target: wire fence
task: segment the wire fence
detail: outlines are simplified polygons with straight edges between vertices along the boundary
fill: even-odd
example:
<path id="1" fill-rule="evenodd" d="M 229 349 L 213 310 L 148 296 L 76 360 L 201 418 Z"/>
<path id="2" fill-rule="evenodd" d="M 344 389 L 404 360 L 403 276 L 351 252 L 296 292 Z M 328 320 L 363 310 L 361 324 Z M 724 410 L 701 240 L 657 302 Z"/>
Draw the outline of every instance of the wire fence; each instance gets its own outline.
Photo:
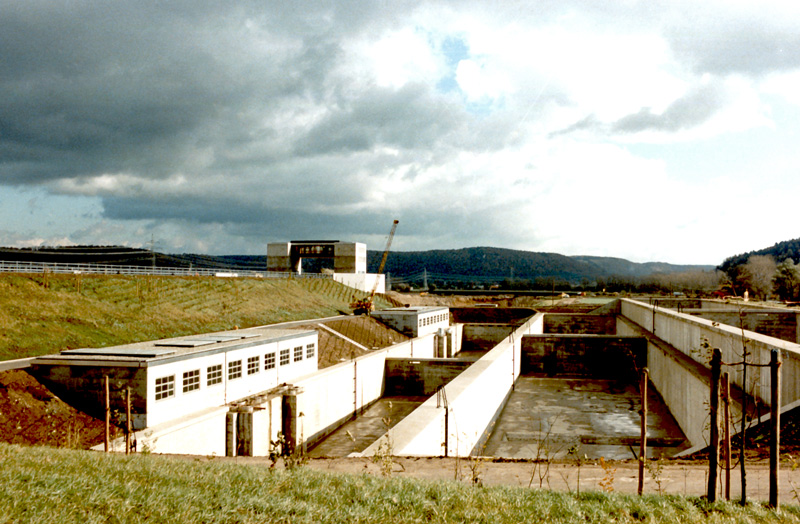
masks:
<path id="1" fill-rule="evenodd" d="M 161 267 L 125 265 L 48 263 L 17 261 L 0 261 L 0 273 L 50 273 L 73 274 L 126 275 L 173 276 L 205 276 L 235 278 L 274 278 L 278 279 L 293 278 L 320 279 L 331 279 L 333 275 L 321 273 L 303 273 L 260 271 L 230 269 Z"/>

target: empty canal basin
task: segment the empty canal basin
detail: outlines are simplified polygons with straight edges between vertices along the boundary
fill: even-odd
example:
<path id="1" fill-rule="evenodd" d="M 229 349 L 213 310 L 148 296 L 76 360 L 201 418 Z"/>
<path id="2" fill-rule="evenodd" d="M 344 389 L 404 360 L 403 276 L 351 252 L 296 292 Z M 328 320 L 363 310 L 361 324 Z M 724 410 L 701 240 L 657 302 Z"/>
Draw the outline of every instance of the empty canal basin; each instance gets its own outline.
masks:
<path id="1" fill-rule="evenodd" d="M 345 457 L 355 452 L 361 452 L 387 432 L 387 430 L 395 425 L 425 401 L 428 397 L 400 396 L 383 397 L 366 409 L 355 418 L 344 424 L 309 450 L 308 455 L 313 458 L 324 457 Z"/>
<path id="2" fill-rule="evenodd" d="M 551 377 L 526 375 L 519 378 L 505 406 L 481 455 L 517 459 L 566 459 L 571 452 L 593 459 L 626 459 L 637 458 L 640 433 L 640 400 L 637 386 L 623 381 L 587 378 Z M 686 439 L 659 395 L 650 386 L 648 398 L 648 457 L 671 456 L 687 447 Z"/>

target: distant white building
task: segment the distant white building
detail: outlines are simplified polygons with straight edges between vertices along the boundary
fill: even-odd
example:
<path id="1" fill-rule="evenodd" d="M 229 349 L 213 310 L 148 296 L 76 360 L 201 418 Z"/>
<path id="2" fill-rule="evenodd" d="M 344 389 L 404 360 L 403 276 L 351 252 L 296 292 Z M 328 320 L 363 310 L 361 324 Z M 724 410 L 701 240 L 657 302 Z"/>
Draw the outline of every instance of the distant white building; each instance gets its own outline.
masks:
<path id="1" fill-rule="evenodd" d="M 385 309 L 373 312 L 372 316 L 379 319 L 384 323 L 397 330 L 409 336 L 414 338 L 436 333 L 441 329 L 447 329 L 450 324 L 449 308 L 438 306 L 415 306 L 411 307 L 401 307 Z"/>

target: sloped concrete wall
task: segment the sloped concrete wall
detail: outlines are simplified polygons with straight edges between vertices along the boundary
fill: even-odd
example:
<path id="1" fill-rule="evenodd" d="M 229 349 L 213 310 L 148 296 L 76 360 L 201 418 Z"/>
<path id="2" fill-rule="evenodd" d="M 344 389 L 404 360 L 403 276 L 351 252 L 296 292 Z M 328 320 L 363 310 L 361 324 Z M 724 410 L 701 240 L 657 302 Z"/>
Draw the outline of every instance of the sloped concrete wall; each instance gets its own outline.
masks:
<path id="1" fill-rule="evenodd" d="M 707 403 L 710 389 L 710 370 L 682 353 L 651 337 L 647 342 L 647 365 L 651 382 L 659 393 L 692 447 L 708 442 L 708 431 L 707 427 L 708 415 Z M 645 330 L 627 319 L 620 317 L 618 321 L 617 330 L 619 334 L 630 336 L 645 336 Z"/>
<path id="2" fill-rule="evenodd" d="M 800 399 L 800 381 L 792 379 L 800 375 L 800 345 L 718 323 L 671 310 L 655 307 L 629 299 L 622 299 L 621 314 L 630 321 L 650 332 L 694 361 L 707 368 L 708 355 L 702 346 L 704 342 L 721 350 L 723 362 L 733 363 L 742 361 L 743 343 L 749 352 L 748 362 L 764 365 L 769 364 L 771 351 L 775 349 L 780 350 L 783 360 L 782 401 L 786 404 Z M 759 399 L 765 405 L 770 405 L 769 368 L 748 367 L 748 385 L 742 384 L 742 366 L 727 368 L 733 383 Z M 696 397 L 686 397 L 685 402 L 696 402 Z"/>
<path id="3" fill-rule="evenodd" d="M 488 437 L 491 427 L 502 409 L 520 370 L 520 357 L 522 335 L 541 333 L 543 328 L 543 314 L 537 314 L 524 323 L 487 354 L 443 388 L 444 396 L 434 395 L 363 452 L 364 457 L 374 455 L 382 441 L 388 441 L 395 456 L 466 456 L 470 454 L 480 454 L 481 447 Z"/>
<path id="4" fill-rule="evenodd" d="M 735 327 L 743 326 L 746 330 L 751 331 L 790 342 L 798 342 L 798 314 L 793 311 L 747 311 L 715 310 L 706 308 L 697 310 L 688 310 L 683 312 L 705 319 Z"/>

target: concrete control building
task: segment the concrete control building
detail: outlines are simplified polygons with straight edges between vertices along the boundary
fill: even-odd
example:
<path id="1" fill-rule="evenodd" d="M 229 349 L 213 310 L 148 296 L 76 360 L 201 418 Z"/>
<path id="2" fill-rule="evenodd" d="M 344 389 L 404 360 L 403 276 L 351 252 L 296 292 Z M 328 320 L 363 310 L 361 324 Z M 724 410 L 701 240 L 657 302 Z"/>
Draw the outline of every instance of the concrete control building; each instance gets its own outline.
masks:
<path id="1" fill-rule="evenodd" d="M 367 249 L 366 244 L 355 242 L 341 242 L 337 240 L 321 240 L 295 241 L 280 243 L 269 243 L 267 250 L 267 271 L 302 273 L 302 259 L 307 258 L 315 258 L 332 259 L 334 265 L 333 269 L 335 273 L 349 273 L 362 274 L 367 272 Z"/>
<path id="2" fill-rule="evenodd" d="M 355 242 L 343 242 L 336 240 L 296 240 L 288 242 L 269 243 L 267 251 L 267 270 L 271 272 L 302 274 L 302 260 L 307 258 L 328 259 L 333 262 L 333 271 L 332 278 L 336 281 L 363 292 L 369 292 L 374 288 L 377 293 L 384 293 L 386 288 L 384 275 L 367 273 L 367 249 L 366 244 Z"/>

